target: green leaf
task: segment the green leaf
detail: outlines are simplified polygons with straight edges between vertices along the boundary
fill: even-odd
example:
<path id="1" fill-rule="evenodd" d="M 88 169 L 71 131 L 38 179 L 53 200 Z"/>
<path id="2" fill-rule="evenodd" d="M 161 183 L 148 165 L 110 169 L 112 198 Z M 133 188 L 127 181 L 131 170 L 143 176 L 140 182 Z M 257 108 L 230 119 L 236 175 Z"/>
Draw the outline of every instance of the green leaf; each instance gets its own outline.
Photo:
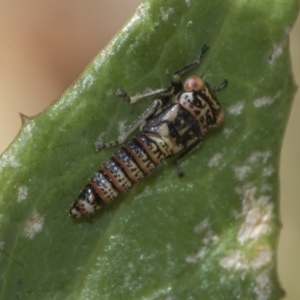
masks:
<path id="1" fill-rule="evenodd" d="M 278 214 L 278 160 L 282 139 L 295 89 L 291 72 L 288 45 L 288 34 L 298 13 L 299 4 L 297 0 L 229 1 L 149 0 L 140 5 L 133 17 L 115 39 L 94 60 L 76 82 L 62 95 L 60 99 L 41 114 L 32 118 L 23 117 L 24 123 L 15 141 L 1 157 L 0 166 L 0 299 L 260 299 L 279 299 L 282 293 L 276 273 L 276 248 L 280 224 Z M 225 110 L 226 119 L 223 127 L 208 134 L 202 146 L 183 162 L 184 178 L 179 179 L 171 161 L 125 195 L 118 197 L 114 203 L 104 208 L 91 220 L 74 221 L 67 217 L 66 211 L 88 179 L 111 154 L 114 148 L 96 154 L 94 143 L 100 133 L 105 132 L 105 140 L 117 138 L 119 122 L 129 124 L 143 112 L 149 103 L 143 103 L 130 106 L 115 95 L 116 89 L 123 89 L 132 94 L 169 85 L 171 73 L 192 61 L 199 55 L 203 44 L 209 45 L 210 49 L 201 67 L 193 71 L 215 86 L 227 78 L 230 85 L 217 95 Z"/>

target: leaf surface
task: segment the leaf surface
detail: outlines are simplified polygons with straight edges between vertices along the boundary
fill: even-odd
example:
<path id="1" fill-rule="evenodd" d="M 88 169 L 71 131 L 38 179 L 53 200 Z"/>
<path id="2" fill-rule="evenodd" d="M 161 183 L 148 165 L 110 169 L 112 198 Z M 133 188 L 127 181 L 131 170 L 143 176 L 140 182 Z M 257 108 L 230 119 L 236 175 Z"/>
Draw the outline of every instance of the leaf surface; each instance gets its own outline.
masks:
<path id="1" fill-rule="evenodd" d="M 276 246 L 280 227 L 278 213 L 278 160 L 282 139 L 295 89 L 291 72 L 288 45 L 288 34 L 297 16 L 299 5 L 297 0 L 231 1 L 148 0 L 143 2 L 124 28 L 114 39 L 90 64 L 74 84 L 51 106 L 37 117 L 26 118 L 16 140 L 2 156 L 0 162 L 0 294 L 2 299 L 212 299 L 280 299 L 281 292 L 276 273 Z M 126 90 L 130 95 L 169 85 L 172 72 L 193 61 L 199 54 L 204 43 L 211 47 L 202 65 L 192 73 L 202 75 L 213 86 L 228 78 L 229 86 L 217 95 L 224 108 L 226 117 L 223 127 L 208 134 L 202 146 L 181 164 L 186 176 L 180 180 L 171 161 L 113 203 L 103 209 L 91 220 L 74 221 L 67 217 L 66 211 L 90 176 L 109 158 L 114 148 L 97 154 L 93 145 L 100 133 L 104 133 L 107 141 L 118 136 L 118 124 L 130 124 L 143 112 L 149 103 L 141 103 L 131 106 L 114 95 L 119 88 Z"/>

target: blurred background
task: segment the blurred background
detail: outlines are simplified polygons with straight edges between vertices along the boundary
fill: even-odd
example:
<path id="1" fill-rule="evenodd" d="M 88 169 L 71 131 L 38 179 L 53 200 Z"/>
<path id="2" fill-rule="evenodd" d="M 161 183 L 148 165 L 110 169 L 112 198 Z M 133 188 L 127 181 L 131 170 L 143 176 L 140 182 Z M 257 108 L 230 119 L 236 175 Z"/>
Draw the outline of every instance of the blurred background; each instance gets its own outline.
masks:
<path id="1" fill-rule="evenodd" d="M 39 113 L 57 98 L 78 76 L 85 67 L 110 40 L 130 17 L 141 0 L 91 0 L 87 1 L 71 0 L 55 0 L 47 1 L 29 0 L 25 1 L 16 0 L 12 1 L 1 1 L 0 20 L 0 37 L 1 41 L 0 56 L 0 154 L 5 150 L 17 134 L 21 124 L 19 112 L 31 116 Z M 278 257 L 279 265 L 279 276 L 287 295 L 286 300 L 300 300 L 300 147 L 300 139 L 299 135 L 300 121 L 298 113 L 300 109 L 300 93 L 298 92 L 295 98 L 285 136 L 282 151 L 280 168 L 281 188 L 281 214 L 283 229 L 280 236 Z M 300 17 L 290 35 L 290 45 L 295 82 L 299 85 L 300 81 Z"/>

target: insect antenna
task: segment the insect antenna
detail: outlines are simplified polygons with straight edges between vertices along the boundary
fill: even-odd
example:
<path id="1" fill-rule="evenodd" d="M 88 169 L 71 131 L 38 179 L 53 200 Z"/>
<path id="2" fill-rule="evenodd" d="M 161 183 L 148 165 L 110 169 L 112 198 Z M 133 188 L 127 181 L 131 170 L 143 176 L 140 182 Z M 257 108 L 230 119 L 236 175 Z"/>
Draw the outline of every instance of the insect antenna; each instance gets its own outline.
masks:
<path id="1" fill-rule="evenodd" d="M 201 78 L 204 78 L 204 76 L 208 69 L 210 68 L 211 64 L 209 64 L 205 70 L 201 75 Z"/>

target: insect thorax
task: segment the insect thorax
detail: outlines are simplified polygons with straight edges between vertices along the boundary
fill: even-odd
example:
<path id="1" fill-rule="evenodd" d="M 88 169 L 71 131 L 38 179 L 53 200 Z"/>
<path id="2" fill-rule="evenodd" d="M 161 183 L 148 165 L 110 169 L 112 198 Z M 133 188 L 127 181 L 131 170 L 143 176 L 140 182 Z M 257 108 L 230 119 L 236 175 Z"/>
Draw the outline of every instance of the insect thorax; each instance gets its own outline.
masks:
<path id="1" fill-rule="evenodd" d="M 192 91 L 179 93 L 173 101 L 176 102 L 192 115 L 197 122 L 200 129 L 201 134 L 203 135 L 212 127 L 217 126 L 218 118 L 220 111 L 220 105 L 217 100 L 212 90 L 207 86 L 200 91 Z"/>

